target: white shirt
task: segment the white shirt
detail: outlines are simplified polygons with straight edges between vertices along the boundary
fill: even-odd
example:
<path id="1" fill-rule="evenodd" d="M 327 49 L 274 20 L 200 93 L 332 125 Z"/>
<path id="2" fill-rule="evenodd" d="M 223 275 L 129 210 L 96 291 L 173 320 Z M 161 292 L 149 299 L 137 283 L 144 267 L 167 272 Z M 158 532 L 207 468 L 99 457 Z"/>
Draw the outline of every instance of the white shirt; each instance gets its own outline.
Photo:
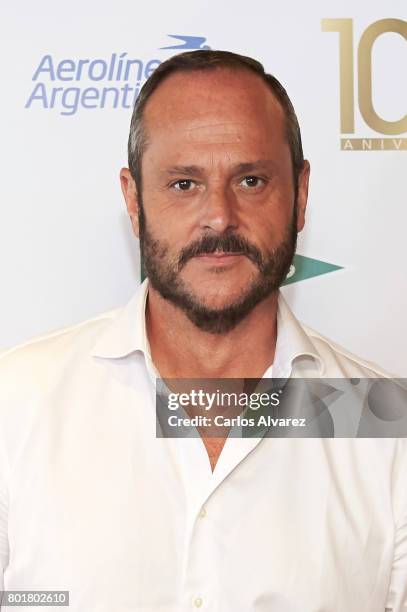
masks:
<path id="1" fill-rule="evenodd" d="M 145 327 L 145 303 L 148 286 L 146 280 L 128 305 L 82 323 L 33 340 L 0 356 L 0 573 L 6 590 L 69 590 L 71 612 L 185 612 L 196 609 L 214 612 L 378 612 L 407 610 L 407 448 L 405 439 L 227 439 L 213 474 L 202 439 L 156 439 L 154 374 Z M 375 377 L 383 373 L 298 323 L 280 294 L 276 351 L 272 376 Z"/>

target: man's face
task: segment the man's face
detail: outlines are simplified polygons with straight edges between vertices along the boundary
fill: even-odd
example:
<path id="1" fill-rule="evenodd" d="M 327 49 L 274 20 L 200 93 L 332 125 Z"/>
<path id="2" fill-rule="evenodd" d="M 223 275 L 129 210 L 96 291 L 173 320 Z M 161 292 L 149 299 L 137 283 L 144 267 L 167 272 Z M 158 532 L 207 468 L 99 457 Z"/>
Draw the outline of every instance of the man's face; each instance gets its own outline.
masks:
<path id="1" fill-rule="evenodd" d="M 234 327 L 259 303 L 279 287 L 289 269 L 295 249 L 297 231 L 303 227 L 308 183 L 308 167 L 307 163 L 300 178 L 297 206 L 294 201 L 293 173 L 289 146 L 286 137 L 284 112 L 260 78 L 251 72 L 223 70 L 203 72 L 175 73 L 158 87 L 147 104 L 143 118 L 147 144 L 142 161 L 142 194 L 138 194 L 127 185 L 126 199 L 135 229 L 139 234 L 144 264 L 151 284 L 162 296 L 184 310 L 188 317 L 201 329 L 222 334 Z"/>

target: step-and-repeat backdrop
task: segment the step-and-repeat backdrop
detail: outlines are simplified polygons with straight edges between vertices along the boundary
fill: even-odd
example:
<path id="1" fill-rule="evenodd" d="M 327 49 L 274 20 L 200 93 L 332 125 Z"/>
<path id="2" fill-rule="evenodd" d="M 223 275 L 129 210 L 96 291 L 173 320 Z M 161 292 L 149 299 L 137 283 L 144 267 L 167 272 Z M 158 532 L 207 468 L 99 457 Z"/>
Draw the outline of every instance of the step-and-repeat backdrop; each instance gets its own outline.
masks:
<path id="1" fill-rule="evenodd" d="M 126 145 L 132 106 L 145 79 L 166 58 L 183 50 L 203 48 L 224 49 L 256 57 L 284 83 L 292 99 L 302 128 L 305 155 L 311 161 L 312 173 L 307 225 L 299 240 L 298 253 L 283 291 L 300 320 L 358 354 L 399 375 L 407 376 L 407 277 L 406 270 L 407 186 L 407 6 L 404 0 L 356 3 L 352 0 L 275 3 L 268 0 L 140 2 L 130 0 L 57 3 L 47 0 L 16 0 L 3 5 L 1 23 L 1 150 L 2 154 L 0 247 L 1 289 L 0 348 L 5 348 L 47 331 L 72 324 L 128 301 L 140 279 L 138 244 L 133 237 L 119 187 L 119 168 L 126 164 Z"/>

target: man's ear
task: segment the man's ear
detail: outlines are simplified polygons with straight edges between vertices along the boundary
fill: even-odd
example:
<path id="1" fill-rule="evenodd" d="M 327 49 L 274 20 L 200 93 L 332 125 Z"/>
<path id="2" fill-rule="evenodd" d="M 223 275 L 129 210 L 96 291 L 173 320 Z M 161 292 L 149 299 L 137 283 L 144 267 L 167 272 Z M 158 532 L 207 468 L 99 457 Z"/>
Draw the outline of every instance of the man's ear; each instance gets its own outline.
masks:
<path id="1" fill-rule="evenodd" d="M 307 159 L 306 161 L 305 159 L 304 164 L 299 176 L 298 181 L 297 211 L 297 231 L 300 232 L 303 228 L 305 224 L 305 213 L 307 204 L 308 196 L 309 181 L 310 171 L 310 165 Z"/>
<path id="2" fill-rule="evenodd" d="M 139 206 L 137 188 L 134 180 L 128 168 L 122 168 L 120 172 L 120 179 L 122 192 L 125 200 L 127 209 L 132 225 L 134 234 L 139 238 Z"/>

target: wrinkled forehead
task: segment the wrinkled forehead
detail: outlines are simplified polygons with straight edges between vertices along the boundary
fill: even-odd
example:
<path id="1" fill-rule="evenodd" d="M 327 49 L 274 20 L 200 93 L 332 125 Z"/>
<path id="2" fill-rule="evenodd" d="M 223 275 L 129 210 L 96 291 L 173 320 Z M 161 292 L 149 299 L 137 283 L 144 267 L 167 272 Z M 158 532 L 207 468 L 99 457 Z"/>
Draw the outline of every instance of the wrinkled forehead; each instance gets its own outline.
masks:
<path id="1" fill-rule="evenodd" d="M 202 144 L 236 144 L 244 140 L 261 141 L 273 138 L 285 140 L 285 118 L 283 108 L 265 82 L 256 74 L 244 69 L 233 70 L 221 68 L 202 71 L 190 71 L 176 72 L 165 79 L 152 94 L 145 107 L 143 125 L 147 140 L 151 145 L 156 138 L 185 138 L 189 143 Z"/>

